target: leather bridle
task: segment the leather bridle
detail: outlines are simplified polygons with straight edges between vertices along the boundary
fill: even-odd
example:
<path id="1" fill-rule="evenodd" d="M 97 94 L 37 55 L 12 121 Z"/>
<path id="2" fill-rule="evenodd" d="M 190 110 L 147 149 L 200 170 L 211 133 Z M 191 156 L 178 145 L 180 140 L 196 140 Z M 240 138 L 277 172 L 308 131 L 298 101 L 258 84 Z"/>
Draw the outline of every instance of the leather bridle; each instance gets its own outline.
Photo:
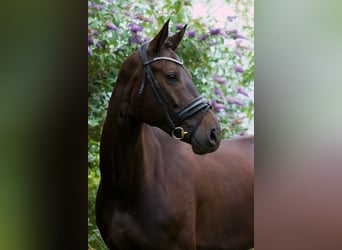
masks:
<path id="1" fill-rule="evenodd" d="M 142 82 L 138 91 L 136 105 L 138 110 L 140 110 L 142 99 L 142 94 L 144 89 L 145 83 L 145 78 L 149 82 L 156 97 L 159 103 L 162 108 L 163 112 L 171 132 L 172 137 L 179 140 L 183 139 L 185 135 L 189 134 L 189 142 L 202 121 L 205 115 L 211 107 L 211 106 L 207 99 L 200 95 L 183 107 L 180 111 L 176 112 L 173 110 L 166 96 L 160 86 L 158 82 L 155 78 L 153 73 L 149 65 L 157 61 L 161 60 L 165 60 L 173 62 L 183 67 L 183 62 L 169 57 L 156 57 L 148 61 L 147 51 L 148 43 L 144 43 L 139 49 L 140 55 L 143 61 L 144 73 Z M 204 110 L 194 127 L 190 134 L 181 127 L 179 126 L 184 120 L 204 109 Z"/>

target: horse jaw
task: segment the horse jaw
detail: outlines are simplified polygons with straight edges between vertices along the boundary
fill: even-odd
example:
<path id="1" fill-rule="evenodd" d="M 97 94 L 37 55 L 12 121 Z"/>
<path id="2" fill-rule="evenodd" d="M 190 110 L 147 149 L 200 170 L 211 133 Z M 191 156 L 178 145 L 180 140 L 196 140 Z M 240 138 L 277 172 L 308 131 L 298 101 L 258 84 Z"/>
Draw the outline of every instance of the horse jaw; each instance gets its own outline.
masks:
<path id="1" fill-rule="evenodd" d="M 192 147 L 192 151 L 196 154 L 201 155 L 213 152 L 217 150 L 220 144 L 221 140 L 221 130 L 219 125 L 214 127 L 208 135 L 204 133 L 196 133 L 199 131 L 196 131 L 190 142 Z M 213 136 L 213 133 L 215 133 L 215 136 Z"/>

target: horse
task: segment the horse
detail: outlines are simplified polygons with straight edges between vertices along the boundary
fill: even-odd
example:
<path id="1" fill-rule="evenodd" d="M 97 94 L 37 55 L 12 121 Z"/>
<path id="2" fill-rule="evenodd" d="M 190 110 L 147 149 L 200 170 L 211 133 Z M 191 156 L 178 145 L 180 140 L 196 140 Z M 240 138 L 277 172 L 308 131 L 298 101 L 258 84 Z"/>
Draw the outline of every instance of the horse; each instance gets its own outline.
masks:
<path id="1" fill-rule="evenodd" d="M 110 250 L 136 250 L 140 249 L 153 250 L 235 249 L 248 249 L 253 247 L 254 172 L 254 136 L 243 136 L 221 141 L 221 128 L 218 120 L 210 108 L 208 100 L 199 94 L 189 73 L 175 52 L 184 35 L 186 27 L 169 37 L 169 19 L 154 38 L 134 52 L 122 63 L 115 86 L 110 99 L 106 118 L 102 131 L 100 147 L 100 169 L 101 177 L 96 200 L 96 222 L 102 238 Z"/>

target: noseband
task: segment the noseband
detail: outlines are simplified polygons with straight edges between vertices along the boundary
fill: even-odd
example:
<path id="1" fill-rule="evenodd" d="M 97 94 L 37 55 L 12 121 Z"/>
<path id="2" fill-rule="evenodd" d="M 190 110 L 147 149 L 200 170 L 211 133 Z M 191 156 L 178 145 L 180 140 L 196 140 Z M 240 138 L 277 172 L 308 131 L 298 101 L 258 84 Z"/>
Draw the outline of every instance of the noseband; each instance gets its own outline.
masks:
<path id="1" fill-rule="evenodd" d="M 163 111 L 165 117 L 171 132 L 172 137 L 179 140 L 183 139 L 186 134 L 189 134 L 190 142 L 192 137 L 202 121 L 205 115 L 211 107 L 211 106 L 207 99 L 200 95 L 183 107 L 180 111 L 176 112 L 173 110 L 166 96 L 160 86 L 158 82 L 155 78 L 153 73 L 149 65 L 155 62 L 160 60 L 164 60 L 171 61 L 183 67 L 183 62 L 177 60 L 172 58 L 166 57 L 156 57 L 148 61 L 147 52 L 147 47 L 148 43 L 144 43 L 139 49 L 140 55 L 143 61 L 144 70 L 144 74 L 142 82 L 138 91 L 136 104 L 137 106 L 137 110 L 140 110 L 142 99 L 142 94 L 144 89 L 145 83 L 145 79 L 147 79 L 151 86 L 160 106 L 162 107 Z M 203 108 L 204 111 L 192 130 L 190 134 L 179 125 L 185 120 L 196 113 L 202 110 Z"/>

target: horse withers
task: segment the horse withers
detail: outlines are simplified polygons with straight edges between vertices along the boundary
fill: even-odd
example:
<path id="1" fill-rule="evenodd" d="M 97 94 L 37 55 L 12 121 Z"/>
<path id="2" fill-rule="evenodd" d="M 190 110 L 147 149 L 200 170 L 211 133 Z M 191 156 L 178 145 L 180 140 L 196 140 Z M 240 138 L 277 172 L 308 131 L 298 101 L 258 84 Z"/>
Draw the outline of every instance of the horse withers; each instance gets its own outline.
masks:
<path id="1" fill-rule="evenodd" d="M 228 249 L 250 249 L 253 245 L 253 234 L 254 140 L 252 136 L 244 136 L 221 141 L 221 132 L 218 120 L 211 111 L 209 102 L 198 93 L 189 74 L 175 52 L 184 35 L 186 27 L 172 36 L 168 38 L 168 20 L 161 30 L 150 42 L 145 44 L 123 62 L 109 104 L 108 110 L 101 137 L 100 162 L 101 179 L 96 202 L 96 221 L 104 242 L 110 249 L 129 250 L 142 249 L 161 250 Z"/>

